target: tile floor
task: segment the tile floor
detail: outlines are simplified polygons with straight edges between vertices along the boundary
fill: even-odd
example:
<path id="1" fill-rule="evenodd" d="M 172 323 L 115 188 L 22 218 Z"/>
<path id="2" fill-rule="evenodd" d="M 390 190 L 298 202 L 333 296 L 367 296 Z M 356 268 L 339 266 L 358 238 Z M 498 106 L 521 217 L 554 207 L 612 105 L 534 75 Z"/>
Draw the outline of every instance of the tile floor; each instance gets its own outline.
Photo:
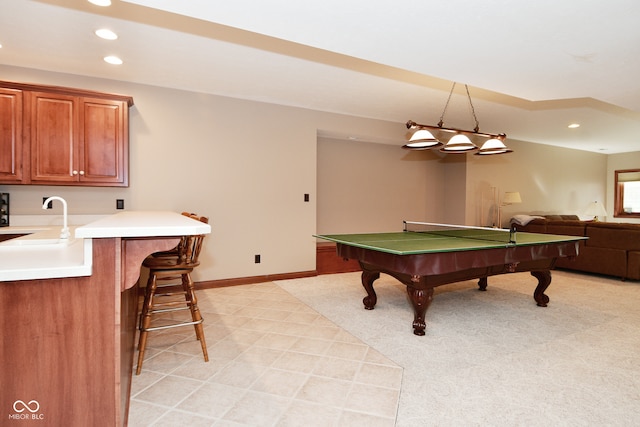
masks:
<path id="1" fill-rule="evenodd" d="M 179 328 L 151 333 L 141 374 L 133 378 L 129 426 L 344 426 L 394 426 L 396 417 L 403 372 L 398 365 L 345 331 L 272 282 L 198 291 L 199 305 L 205 321 L 205 333 L 210 361 L 204 363 L 200 346 L 191 327 Z"/>

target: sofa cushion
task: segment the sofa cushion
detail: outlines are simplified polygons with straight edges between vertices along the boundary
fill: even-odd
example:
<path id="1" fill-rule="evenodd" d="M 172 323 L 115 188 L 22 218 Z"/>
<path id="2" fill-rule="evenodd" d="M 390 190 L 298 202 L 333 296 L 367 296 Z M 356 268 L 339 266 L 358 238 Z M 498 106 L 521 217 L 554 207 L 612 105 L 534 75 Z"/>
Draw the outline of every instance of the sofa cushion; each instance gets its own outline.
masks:
<path id="1" fill-rule="evenodd" d="M 616 223 L 593 222 L 586 225 L 586 236 L 590 238 L 587 242 L 587 246 L 619 249 L 632 250 L 640 250 L 640 224 Z"/>
<path id="2" fill-rule="evenodd" d="M 559 258 L 556 263 L 556 267 L 601 274 L 615 276 L 622 278 L 627 277 L 627 254 L 625 250 L 606 248 L 585 246 L 574 259 L 564 258 Z"/>
<path id="3" fill-rule="evenodd" d="M 576 236 L 585 236 L 585 230 L 586 224 L 584 221 L 574 220 L 549 220 L 546 225 L 546 233 L 551 234 L 569 235 Z"/>
<path id="4" fill-rule="evenodd" d="M 551 220 L 580 220 L 580 218 L 576 215 L 557 215 L 553 214 L 555 215 L 544 215 L 545 218 Z"/>

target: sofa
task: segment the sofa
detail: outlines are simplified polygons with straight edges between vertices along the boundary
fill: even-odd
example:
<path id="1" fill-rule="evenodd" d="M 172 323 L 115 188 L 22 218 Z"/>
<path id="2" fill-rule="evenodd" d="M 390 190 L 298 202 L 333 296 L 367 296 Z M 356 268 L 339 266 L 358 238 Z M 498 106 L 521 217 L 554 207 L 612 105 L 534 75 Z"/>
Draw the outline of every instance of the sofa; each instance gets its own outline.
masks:
<path id="1" fill-rule="evenodd" d="M 619 277 L 623 280 L 640 280 L 640 224 L 583 221 L 574 215 L 553 215 L 535 216 L 517 215 L 511 219 L 511 225 L 518 231 L 579 236 L 584 236 L 589 238 L 579 243 L 579 255 L 573 259 L 567 258 L 558 258 L 556 268 L 587 272 Z"/>

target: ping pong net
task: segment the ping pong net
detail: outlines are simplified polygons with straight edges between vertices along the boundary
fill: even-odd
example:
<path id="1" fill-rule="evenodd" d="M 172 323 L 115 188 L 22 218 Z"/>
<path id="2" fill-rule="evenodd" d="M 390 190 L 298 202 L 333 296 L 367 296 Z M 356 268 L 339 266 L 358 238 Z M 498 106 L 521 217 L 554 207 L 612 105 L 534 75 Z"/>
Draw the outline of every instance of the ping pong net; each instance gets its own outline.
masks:
<path id="1" fill-rule="evenodd" d="M 510 229 L 505 229 L 482 227 L 469 226 L 445 224 L 408 221 L 403 221 L 403 231 L 436 235 L 444 237 L 449 237 L 471 239 L 496 242 L 501 242 L 507 244 L 516 244 L 516 231 L 514 227 Z"/>

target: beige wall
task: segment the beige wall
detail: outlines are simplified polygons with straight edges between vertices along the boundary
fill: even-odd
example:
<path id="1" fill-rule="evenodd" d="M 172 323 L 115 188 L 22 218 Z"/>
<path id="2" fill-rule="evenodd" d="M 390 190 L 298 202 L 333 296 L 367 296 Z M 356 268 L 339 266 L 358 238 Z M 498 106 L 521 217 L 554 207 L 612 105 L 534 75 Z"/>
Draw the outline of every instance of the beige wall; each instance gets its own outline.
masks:
<path id="1" fill-rule="evenodd" d="M 367 142 L 319 138 L 317 162 L 318 187 L 317 226 L 318 233 L 323 234 L 393 231 L 402 230 L 402 220 L 440 222 L 444 220 L 444 192 L 441 184 L 444 180 L 444 168 L 441 164 L 439 157 L 428 151 L 407 151 L 396 146 Z"/>
<path id="2" fill-rule="evenodd" d="M 43 214 L 41 206 L 43 196 L 59 195 L 69 200 L 69 214 L 115 214 L 115 198 L 124 198 L 126 210 L 164 210 L 197 212 L 210 217 L 213 234 L 206 240 L 201 266 L 196 270 L 195 280 L 211 280 L 315 270 L 316 195 L 317 135 L 319 130 L 328 129 L 338 132 L 387 138 L 407 131 L 402 124 L 370 120 L 209 95 L 129 83 L 0 66 L 1 79 L 88 89 L 133 96 L 135 104 L 130 113 L 130 188 L 87 188 L 56 186 L 0 186 L 0 191 L 11 192 L 11 215 Z M 254 264 L 254 254 L 261 254 L 261 264 Z M 304 194 L 310 194 L 310 202 L 304 202 Z"/>
<path id="3" fill-rule="evenodd" d="M 475 225 L 492 225 L 490 221 L 492 209 L 492 188 L 496 188 L 497 194 L 501 199 L 506 191 L 519 191 L 523 203 L 502 207 L 502 226 L 508 224 L 509 218 L 515 214 L 574 214 L 586 219 L 584 212 L 590 202 L 597 201 L 604 203 L 607 192 L 607 155 L 519 141 L 509 140 L 508 144 L 515 152 L 499 156 L 484 157 L 478 156 L 468 156 L 467 165 L 467 223 Z"/>
<path id="4" fill-rule="evenodd" d="M 73 87 L 130 95 L 136 104 L 131 111 L 130 147 L 131 165 L 129 189 L 32 186 L 0 186 L 0 191 L 11 192 L 12 214 L 41 214 L 42 196 L 59 195 L 69 200 L 69 214 L 115 214 L 115 198 L 125 198 L 126 210 L 188 210 L 210 216 L 213 231 L 207 242 L 195 280 L 213 280 L 315 270 L 315 233 L 397 229 L 397 221 L 407 219 L 480 225 L 490 207 L 482 200 L 494 185 L 502 191 L 518 190 L 524 199 L 522 205 L 504 208 L 506 219 L 513 213 L 580 213 L 591 200 L 604 200 L 608 174 L 607 156 L 509 140 L 514 153 L 498 157 L 444 156 L 430 152 L 408 152 L 399 148 L 407 131 L 403 124 L 366 119 L 123 82 L 0 66 L 1 79 Z M 318 134 L 359 135 L 359 141 L 318 138 Z M 262 255 L 262 264 L 254 264 L 254 254 Z M 337 164 L 347 176 L 340 180 Z M 395 146 L 378 143 L 399 140 Z M 304 202 L 304 193 L 310 194 L 310 202 Z M 358 180 L 357 187 L 347 181 Z"/>

